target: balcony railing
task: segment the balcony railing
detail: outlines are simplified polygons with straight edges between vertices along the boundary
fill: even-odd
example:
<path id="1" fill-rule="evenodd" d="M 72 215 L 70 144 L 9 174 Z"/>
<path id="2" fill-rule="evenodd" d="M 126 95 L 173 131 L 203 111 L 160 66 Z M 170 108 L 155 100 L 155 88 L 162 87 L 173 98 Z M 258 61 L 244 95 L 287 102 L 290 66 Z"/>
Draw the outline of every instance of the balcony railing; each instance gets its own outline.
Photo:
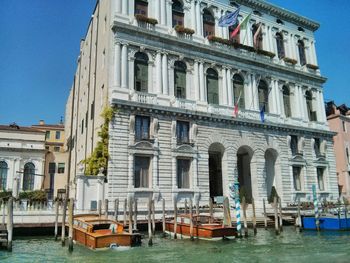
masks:
<path id="1" fill-rule="evenodd" d="M 214 114 L 229 116 L 232 116 L 233 114 L 233 110 L 230 108 L 226 106 L 215 105 L 213 104 L 209 104 L 208 107 L 208 112 Z"/>
<path id="2" fill-rule="evenodd" d="M 135 92 L 132 98 L 133 101 L 141 103 L 150 104 L 157 104 L 157 95 L 148 93 L 140 92 Z"/>
<path id="3" fill-rule="evenodd" d="M 176 98 L 174 102 L 173 101 L 172 106 L 183 109 L 192 110 L 196 110 L 196 102 L 191 100 L 185 99 Z"/>

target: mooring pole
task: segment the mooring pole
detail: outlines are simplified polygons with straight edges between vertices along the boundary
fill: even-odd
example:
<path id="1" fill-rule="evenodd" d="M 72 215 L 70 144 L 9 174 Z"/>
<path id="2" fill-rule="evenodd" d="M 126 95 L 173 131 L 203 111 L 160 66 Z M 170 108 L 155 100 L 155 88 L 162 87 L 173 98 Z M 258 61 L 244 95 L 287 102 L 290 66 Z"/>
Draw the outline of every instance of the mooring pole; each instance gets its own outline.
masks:
<path id="1" fill-rule="evenodd" d="M 282 207 L 281 198 L 278 198 L 279 202 L 279 215 L 280 213 L 279 220 L 280 232 L 283 232 L 283 222 Z"/>
<path id="2" fill-rule="evenodd" d="M 267 219 L 266 208 L 265 199 L 263 199 L 263 206 L 264 220 L 264 227 L 266 231 L 267 229 Z"/>
<path id="3" fill-rule="evenodd" d="M 240 209 L 241 209 L 239 193 L 239 183 L 235 183 L 234 185 L 235 191 L 235 198 L 236 216 L 236 227 L 238 235 L 238 237 L 242 238 L 242 231 L 241 220 L 241 216 Z"/>
<path id="4" fill-rule="evenodd" d="M 7 218 L 7 222 L 8 240 L 7 247 L 8 251 L 12 252 L 12 247 L 13 229 L 13 199 L 11 196 L 8 200 L 8 205 Z"/>
<path id="5" fill-rule="evenodd" d="M 138 208 L 137 200 L 138 199 L 134 198 L 134 228 L 136 231 L 137 227 L 137 222 L 138 210 L 137 212 Z"/>
<path id="6" fill-rule="evenodd" d="M 55 205 L 55 227 L 54 231 L 55 241 L 57 241 L 58 237 L 58 225 L 59 209 L 59 200 L 56 200 Z"/>
<path id="7" fill-rule="evenodd" d="M 133 211 L 132 204 L 132 199 L 130 196 L 128 199 L 129 203 L 128 201 L 129 205 L 128 204 L 129 209 L 129 216 L 128 214 L 129 218 L 129 234 L 132 234 L 132 227 L 133 229 L 132 220 L 132 215 Z"/>
<path id="8" fill-rule="evenodd" d="M 197 198 L 196 201 L 196 214 L 198 217 L 200 213 L 199 208 L 199 198 Z"/>
<path id="9" fill-rule="evenodd" d="M 116 221 L 118 221 L 118 217 L 119 211 L 118 212 L 119 208 L 119 199 L 117 199 L 119 198 L 115 199 L 115 203 L 114 208 L 115 209 L 114 212 L 114 217 Z"/>
<path id="10" fill-rule="evenodd" d="M 247 217 L 246 210 L 247 206 L 245 198 L 245 196 L 243 196 L 242 199 L 243 214 L 244 218 L 244 236 L 247 237 L 248 237 L 248 232 Z"/>
<path id="11" fill-rule="evenodd" d="M 6 204 L 4 200 L 3 199 L 1 205 L 2 203 L 2 226 L 5 226 L 5 214 Z"/>
<path id="12" fill-rule="evenodd" d="M 302 228 L 301 212 L 300 205 L 301 207 L 300 200 L 300 196 L 298 199 L 298 207 L 297 212 L 298 226 L 300 232 Z"/>
<path id="13" fill-rule="evenodd" d="M 320 229 L 319 214 L 318 207 L 318 203 L 316 191 L 316 186 L 314 183 L 312 186 L 313 195 L 314 211 L 315 214 L 316 228 L 318 232 Z"/>
<path id="14" fill-rule="evenodd" d="M 105 216 L 108 220 L 108 209 L 109 211 L 108 202 L 109 202 L 108 199 L 103 200 L 105 201 L 104 204 L 105 212 Z"/>
<path id="15" fill-rule="evenodd" d="M 190 221 L 190 238 L 193 242 L 194 239 L 193 234 L 193 202 L 191 197 L 189 201 L 189 205 Z"/>
<path id="16" fill-rule="evenodd" d="M 61 233 L 61 242 L 62 246 L 65 246 L 65 225 L 66 217 L 67 201 L 67 193 L 63 201 L 62 212 L 62 216 Z"/>
<path id="17" fill-rule="evenodd" d="M 152 226 L 153 236 L 155 233 L 155 200 L 152 200 L 152 207 L 151 205 L 152 211 L 151 210 L 152 214 L 151 212 L 152 215 Z"/>
<path id="18" fill-rule="evenodd" d="M 165 211 L 165 200 L 163 197 L 162 202 L 162 225 L 163 233 L 163 237 L 165 237 L 166 227 Z"/>
<path id="19" fill-rule="evenodd" d="M 173 228 L 174 234 L 174 239 L 177 239 L 177 201 L 175 197 L 174 202 L 174 230 Z"/>
<path id="20" fill-rule="evenodd" d="M 213 201 L 211 197 L 209 197 L 209 210 L 210 220 L 209 218 L 210 222 L 208 223 L 212 223 L 213 221 Z"/>
<path id="21" fill-rule="evenodd" d="M 279 233 L 279 229 L 278 214 L 278 207 L 277 196 L 275 196 L 274 199 L 274 211 L 275 231 L 276 235 L 280 234 Z"/>
<path id="22" fill-rule="evenodd" d="M 151 198 L 149 198 L 148 203 L 148 234 L 149 238 L 148 245 L 151 246 L 153 245 L 152 237 L 152 233 L 151 218 L 151 210 L 152 202 Z"/>
<path id="23" fill-rule="evenodd" d="M 252 205 L 253 215 L 253 219 L 252 221 L 253 225 L 254 235 L 258 234 L 257 233 L 256 222 L 256 217 L 255 206 L 255 202 L 253 196 L 252 198 Z"/>
<path id="24" fill-rule="evenodd" d="M 69 252 L 72 252 L 73 250 L 73 226 L 74 208 L 74 199 L 72 198 L 70 198 L 68 212 L 68 219 L 69 229 L 68 248 Z"/>
<path id="25" fill-rule="evenodd" d="M 124 221 L 124 225 L 125 227 L 127 222 L 125 221 L 127 221 L 126 217 L 127 207 L 127 198 L 125 198 L 124 203 L 124 209 L 123 213 Z"/>
<path id="26" fill-rule="evenodd" d="M 188 208 L 187 199 L 185 199 L 184 204 L 184 213 L 187 214 L 188 212 Z"/>
<path id="27" fill-rule="evenodd" d="M 98 214 L 100 218 L 102 214 L 102 200 L 98 200 Z"/>

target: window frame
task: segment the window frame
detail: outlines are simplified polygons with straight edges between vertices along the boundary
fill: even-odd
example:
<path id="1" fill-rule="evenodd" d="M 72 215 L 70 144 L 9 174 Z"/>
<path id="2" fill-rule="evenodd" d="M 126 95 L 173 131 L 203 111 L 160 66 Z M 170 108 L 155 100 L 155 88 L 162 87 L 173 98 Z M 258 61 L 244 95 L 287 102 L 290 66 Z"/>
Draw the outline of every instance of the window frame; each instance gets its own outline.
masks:
<path id="1" fill-rule="evenodd" d="M 57 166 L 57 173 L 60 174 L 64 174 L 65 172 L 65 163 L 58 163 Z"/>
<path id="2" fill-rule="evenodd" d="M 31 162 L 29 162 L 24 165 L 23 175 L 23 179 L 22 190 L 25 191 L 30 191 L 34 190 L 35 174 L 35 165 Z"/>
<path id="3" fill-rule="evenodd" d="M 135 141 L 139 141 L 150 140 L 150 132 L 151 120 L 150 116 L 140 115 L 136 115 L 135 118 Z M 140 120 L 140 128 L 138 128 L 138 120 Z M 148 119 L 148 123 L 145 123 L 144 120 Z M 143 136 L 146 134 L 147 134 L 147 136 Z M 147 125 L 147 128 L 144 126 Z"/>
<path id="4" fill-rule="evenodd" d="M 276 38 L 276 44 L 278 57 L 279 59 L 283 59 L 285 56 L 285 49 L 283 35 L 281 32 L 277 32 L 275 36 Z"/>
<path id="5" fill-rule="evenodd" d="M 191 166 L 192 160 L 188 158 L 184 158 L 178 157 L 176 163 L 176 176 L 177 188 L 180 189 L 191 189 Z M 183 168 L 187 168 L 187 170 L 185 169 L 180 169 L 180 167 Z M 186 166 L 182 165 L 186 163 Z M 183 177 L 186 176 L 186 178 Z"/>
<path id="6" fill-rule="evenodd" d="M 326 171 L 325 167 L 318 167 L 316 168 L 317 182 L 317 186 L 319 191 L 324 191 L 326 190 L 325 185 L 325 169 Z M 319 171 L 322 171 L 322 173 L 319 173 Z M 321 177 L 321 181 L 320 179 Z"/>
<path id="7" fill-rule="evenodd" d="M 259 111 L 261 111 L 262 107 L 265 106 L 265 113 L 269 113 L 269 89 L 268 85 L 265 81 L 261 80 L 260 81 L 258 87 L 258 93 L 259 107 Z M 263 100 L 263 101 L 261 100 L 262 98 Z M 262 84 L 263 83 L 265 84 Z"/>
<path id="8" fill-rule="evenodd" d="M 149 59 L 147 54 L 143 52 L 136 52 L 134 56 L 134 87 L 135 91 L 139 92 L 148 93 L 149 87 L 148 83 L 149 79 L 148 80 L 149 69 L 148 65 L 149 63 Z M 144 74 L 145 79 L 142 78 L 142 75 L 139 79 L 137 72 L 141 71 L 144 70 L 147 72 Z"/>
<path id="9" fill-rule="evenodd" d="M 134 158 L 134 177 L 133 184 L 134 188 L 150 188 L 151 182 L 151 158 L 150 156 L 142 155 L 135 155 Z M 146 178 L 144 178 L 145 174 L 138 174 L 138 172 L 143 172 L 142 168 L 146 168 L 144 167 L 140 167 L 140 169 L 138 169 L 137 162 L 139 166 L 140 162 L 137 161 L 139 161 L 143 159 L 144 162 L 147 158 L 148 167 L 146 169 L 147 171 Z M 145 161 L 144 165 L 146 163 Z"/>
<path id="10" fill-rule="evenodd" d="M 295 166 L 292 166 L 293 185 L 294 192 L 295 191 L 301 191 L 303 190 L 303 186 L 302 169 L 303 167 L 293 165 Z M 298 171 L 298 173 L 295 172 Z"/>
<path id="11" fill-rule="evenodd" d="M 238 99 L 240 94 L 241 94 L 240 100 L 238 106 L 241 109 L 245 109 L 245 99 L 244 80 L 241 75 L 237 74 L 234 74 L 232 78 L 232 83 L 234 98 L 234 105 L 236 105 Z"/>
<path id="12" fill-rule="evenodd" d="M 189 144 L 190 142 L 190 130 L 191 126 L 189 121 L 177 120 L 176 123 L 176 136 L 177 144 Z M 187 126 L 187 136 L 180 135 L 186 132 L 186 129 L 183 128 L 186 126 Z"/>
<path id="13" fill-rule="evenodd" d="M 140 0 L 135 0 L 134 7 L 134 15 L 143 15 L 147 17 L 148 17 L 148 1 Z M 138 11 L 141 10 L 141 12 Z"/>
<path id="14" fill-rule="evenodd" d="M 207 103 L 210 104 L 215 105 L 219 105 L 220 101 L 219 96 L 219 79 L 218 72 L 215 70 L 211 68 L 208 68 L 206 72 L 206 76 L 207 98 Z M 216 87 L 209 87 L 209 80 L 216 81 Z M 217 100 L 216 102 L 215 96 L 216 94 Z M 210 97 L 213 96 L 213 98 Z"/>
<path id="15" fill-rule="evenodd" d="M 61 138 L 61 131 L 55 131 L 55 138 L 56 140 L 60 140 Z"/>
<path id="16" fill-rule="evenodd" d="M 5 191 L 7 186 L 7 182 L 8 172 L 9 168 L 7 162 L 5 161 L 0 161 L 0 190 Z"/>
<path id="17" fill-rule="evenodd" d="M 290 100 L 290 91 L 289 87 L 285 86 L 283 86 L 282 91 L 283 101 L 284 105 L 284 109 L 285 117 L 288 118 L 292 117 L 291 105 Z"/>
<path id="18" fill-rule="evenodd" d="M 187 77 L 187 68 L 186 64 L 182 61 L 175 61 L 174 66 L 174 96 L 177 98 L 182 99 L 186 99 L 186 95 Z M 177 84 L 177 74 L 184 74 L 184 79 L 185 83 L 184 87 L 180 87 L 179 84 L 178 82 Z M 178 92 L 177 94 L 178 88 L 181 88 L 182 92 L 181 90 L 181 96 L 178 96 Z"/>

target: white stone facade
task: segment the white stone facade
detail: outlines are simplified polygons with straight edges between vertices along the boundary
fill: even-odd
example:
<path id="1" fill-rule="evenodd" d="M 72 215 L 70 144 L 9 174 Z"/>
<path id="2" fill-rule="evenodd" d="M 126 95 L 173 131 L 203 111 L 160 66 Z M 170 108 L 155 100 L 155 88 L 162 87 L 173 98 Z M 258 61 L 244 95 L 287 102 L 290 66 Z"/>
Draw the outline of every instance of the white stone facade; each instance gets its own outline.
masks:
<path id="1" fill-rule="evenodd" d="M 157 24 L 135 18 L 135 0 L 112 0 L 99 3 L 95 10 L 112 10 L 98 15 L 108 21 L 113 31 L 94 37 L 109 41 L 109 47 L 104 55 L 108 62 L 105 77 L 96 75 L 107 89 L 110 104 L 117 108 L 118 112 L 110 126 L 110 161 L 108 167 L 108 186 L 106 198 L 165 198 L 169 208 L 175 199 L 193 198 L 203 204 L 208 204 L 208 196 L 213 196 L 210 175 L 212 169 L 221 173 L 220 182 L 214 180 L 217 192 L 227 196 L 229 182 L 245 181 L 244 186 L 260 206 L 274 185 L 284 204 L 293 203 L 299 198 L 303 201 L 310 201 L 313 184 L 319 184 L 318 197 L 334 200 L 338 197 L 338 191 L 332 137 L 326 122 L 322 86 L 325 81 L 317 67 L 314 34 L 319 25 L 315 22 L 264 2 L 252 0 L 239 0 L 235 2 L 241 5 L 240 21 L 252 12 L 249 27 L 257 23 L 262 23 L 262 48 L 265 53 L 254 52 L 248 48 L 253 46 L 253 34 L 242 31 L 241 46 L 237 47 L 221 42 L 210 41 L 203 33 L 203 13 L 206 9 L 215 19 L 214 36 L 229 40 L 229 30 L 218 26 L 218 20 L 222 14 L 237 8 L 217 1 L 180 1 L 183 7 L 184 26 L 194 30 L 194 35 L 177 33 L 172 24 L 172 1 L 154 0 L 142 1 L 148 4 L 148 18 L 157 19 Z M 86 139 L 80 144 L 81 133 L 76 131 L 86 113 L 77 106 L 87 104 L 85 108 L 89 113 L 89 101 L 73 97 L 85 92 L 76 80 L 67 106 L 72 128 L 69 136 L 76 137 L 76 146 L 73 150 L 74 168 L 84 157 L 81 152 L 89 153 L 84 143 L 90 141 Z M 135 161 L 137 157 L 149 158 L 147 187 L 135 187 Z M 141 53 L 145 55 L 147 72 L 146 84 L 147 92 L 139 91 L 135 79 L 136 56 Z M 176 95 L 174 74 L 176 61 L 186 64 L 185 95 L 180 98 Z M 233 117 L 235 98 L 233 79 L 237 74 L 243 79 L 244 107 L 239 109 L 238 117 Z M 139 116 L 146 116 L 149 120 L 149 139 L 136 141 L 135 120 Z M 189 160 L 189 187 L 178 188 L 178 159 Z M 217 72 L 217 104 L 209 103 L 208 69 Z M 260 120 L 261 103 L 257 86 L 262 82 L 266 83 L 268 90 L 266 104 L 267 110 L 264 124 Z M 189 124 L 189 141 L 179 145 L 177 132 L 178 120 Z M 278 31 L 283 35 L 285 59 L 278 57 L 275 35 Z M 304 42 L 306 63 L 302 63 L 297 44 L 300 39 Z M 289 92 L 290 115 L 286 111 L 283 90 L 287 87 Z M 76 79 L 82 79 L 81 69 L 84 56 L 80 56 Z M 293 138 L 297 138 L 297 152 L 291 152 Z M 317 170 L 322 170 L 322 183 L 318 182 Z M 100 97 L 98 88 L 96 93 L 91 101 L 95 101 Z M 298 183 L 292 174 L 299 170 Z M 76 116 L 78 111 L 84 113 L 82 117 Z M 99 129 L 95 124 L 91 130 Z M 215 169 L 209 163 L 214 163 Z"/>

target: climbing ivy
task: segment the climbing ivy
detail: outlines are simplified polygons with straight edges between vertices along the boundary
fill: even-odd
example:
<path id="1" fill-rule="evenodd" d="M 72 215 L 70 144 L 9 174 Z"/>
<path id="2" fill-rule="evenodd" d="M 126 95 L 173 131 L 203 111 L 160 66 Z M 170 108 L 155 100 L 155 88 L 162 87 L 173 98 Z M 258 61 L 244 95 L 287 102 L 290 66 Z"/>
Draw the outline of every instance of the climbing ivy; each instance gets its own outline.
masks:
<path id="1" fill-rule="evenodd" d="M 100 168 L 104 168 L 104 173 L 106 173 L 107 169 L 109 154 L 108 150 L 109 132 L 109 124 L 117 110 L 111 106 L 107 106 L 102 110 L 101 117 L 105 120 L 101 127 L 101 129 L 98 133 L 99 138 L 100 136 L 100 141 L 97 142 L 97 144 L 92 153 L 88 158 L 82 161 L 83 164 L 85 164 L 85 175 L 97 175 Z"/>

